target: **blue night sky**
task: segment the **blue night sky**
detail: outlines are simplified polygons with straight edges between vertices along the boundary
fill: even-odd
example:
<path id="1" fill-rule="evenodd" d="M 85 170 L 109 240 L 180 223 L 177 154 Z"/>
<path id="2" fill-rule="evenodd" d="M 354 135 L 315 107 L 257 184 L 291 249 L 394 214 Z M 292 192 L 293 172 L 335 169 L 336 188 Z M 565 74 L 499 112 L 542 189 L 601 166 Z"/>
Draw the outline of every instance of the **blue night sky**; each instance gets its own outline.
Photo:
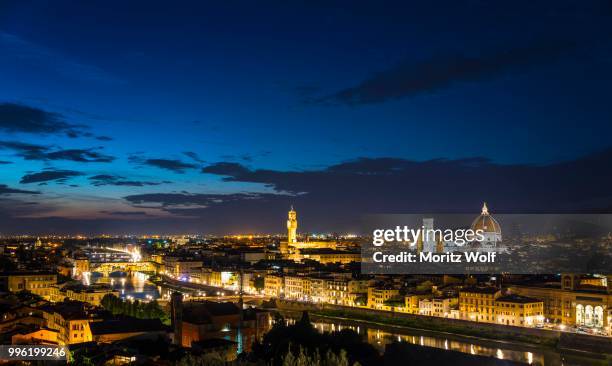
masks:
<path id="1" fill-rule="evenodd" d="M 433 2 L 429 5 L 388 2 L 315 2 L 304 4 L 282 2 L 180 3 L 154 2 L 0 1 L 0 233 L 281 232 L 288 205 L 296 204 L 302 232 L 354 230 L 357 214 L 433 210 L 478 212 L 483 200 L 490 201 L 492 211 L 612 210 L 610 85 L 612 81 L 612 8 L 608 2 L 522 2 L 506 8 L 489 1 Z"/>

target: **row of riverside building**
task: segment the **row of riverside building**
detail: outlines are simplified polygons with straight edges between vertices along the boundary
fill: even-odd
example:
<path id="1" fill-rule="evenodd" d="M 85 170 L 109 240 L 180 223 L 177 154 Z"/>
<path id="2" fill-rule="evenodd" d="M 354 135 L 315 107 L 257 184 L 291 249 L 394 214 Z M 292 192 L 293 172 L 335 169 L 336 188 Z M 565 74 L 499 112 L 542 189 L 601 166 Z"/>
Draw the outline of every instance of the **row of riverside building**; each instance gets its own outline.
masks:
<path id="1" fill-rule="evenodd" d="M 605 277 L 583 276 L 572 274 L 562 274 L 560 282 L 551 280 L 522 282 L 518 281 L 502 288 L 468 279 L 464 280 L 450 276 L 444 276 L 442 280 L 423 280 L 413 286 L 406 286 L 399 281 L 390 281 L 382 276 L 370 278 L 355 278 L 345 275 L 297 275 L 267 274 L 265 278 L 264 294 L 270 297 L 302 302 L 329 304 L 343 306 L 459 319 L 524 327 L 556 326 L 562 329 L 567 326 L 589 327 L 601 334 L 612 334 L 612 279 Z"/>

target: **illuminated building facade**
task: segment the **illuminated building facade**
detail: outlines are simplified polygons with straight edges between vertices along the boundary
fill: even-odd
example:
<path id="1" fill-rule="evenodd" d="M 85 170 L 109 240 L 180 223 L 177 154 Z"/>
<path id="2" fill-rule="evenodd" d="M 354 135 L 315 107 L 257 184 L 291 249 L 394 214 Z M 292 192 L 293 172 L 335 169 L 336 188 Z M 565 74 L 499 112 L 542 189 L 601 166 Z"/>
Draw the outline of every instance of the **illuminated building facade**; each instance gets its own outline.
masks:
<path id="1" fill-rule="evenodd" d="M 576 274 L 562 274 L 560 283 L 545 283 L 522 285 L 515 285 L 510 288 L 510 292 L 543 300 L 543 314 L 546 322 L 566 326 L 580 326 L 597 329 L 612 335 L 612 295 L 611 276 L 603 277 L 599 285 L 591 285 L 592 281 L 581 282 L 581 276 Z"/>
<path id="2" fill-rule="evenodd" d="M 266 296 L 275 297 L 280 297 L 283 293 L 284 283 L 284 279 L 282 276 L 274 275 L 266 275 L 264 279 L 264 292 Z"/>
<path id="3" fill-rule="evenodd" d="M 303 256 L 300 250 L 307 249 L 329 249 L 336 250 L 337 246 L 336 241 L 298 241 L 297 234 L 297 230 L 298 224 L 296 211 L 291 206 L 291 210 L 288 212 L 287 227 L 288 232 L 287 235 L 287 241 L 280 241 L 280 253 L 285 257 L 297 261 L 302 260 Z"/>
<path id="4" fill-rule="evenodd" d="M 93 339 L 89 324 L 91 318 L 83 308 L 82 303 L 74 302 L 65 302 L 43 309 L 43 317 L 45 320 L 47 328 L 57 331 L 57 343 L 61 345 L 65 345 L 88 342 L 91 342 Z"/>
<path id="5" fill-rule="evenodd" d="M 120 293 L 118 290 L 114 290 L 109 286 L 103 284 L 97 285 L 84 286 L 80 285 L 67 288 L 66 290 L 61 292 L 61 294 L 70 299 L 83 302 L 88 303 L 95 306 L 100 306 L 102 298 L 107 295 L 112 295 L 116 297 L 120 297 Z"/>
<path id="6" fill-rule="evenodd" d="M 290 258 L 297 261 L 308 259 L 316 261 L 322 264 L 338 263 L 345 264 L 353 262 L 359 262 L 361 259 L 361 254 L 358 252 L 354 252 L 322 248 L 318 248 L 314 249 L 301 249 L 299 253 L 291 255 Z"/>
<path id="7" fill-rule="evenodd" d="M 495 248 L 502 240 L 501 228 L 497 220 L 490 215 L 488 207 L 485 201 L 483 205 L 481 213 L 474 221 L 471 226 L 471 229 L 475 231 L 481 230 L 484 237 L 484 239 L 481 243 L 484 247 Z"/>
<path id="8" fill-rule="evenodd" d="M 294 210 L 292 206 L 291 209 L 288 213 L 288 217 L 287 224 L 288 234 L 287 241 L 289 244 L 296 243 L 297 241 L 297 229 L 298 225 L 297 218 L 297 214 L 295 210 Z"/>
<path id="9" fill-rule="evenodd" d="M 0 275 L 0 287 L 6 291 L 12 292 L 29 291 L 50 301 L 53 291 L 53 289 L 57 283 L 57 274 L 50 272 L 17 272 L 15 273 L 8 273 Z"/>
<path id="10" fill-rule="evenodd" d="M 464 288 L 459 291 L 459 309 L 461 319 L 482 322 L 495 322 L 495 299 L 501 295 L 501 291 L 494 287 L 467 287 L 469 288 Z"/>
<path id="11" fill-rule="evenodd" d="M 407 294 L 404 298 L 405 300 L 405 304 L 404 311 L 408 313 L 415 314 L 419 314 L 420 312 L 421 301 L 432 297 L 432 293 L 422 293 L 411 293 Z"/>
<path id="12" fill-rule="evenodd" d="M 201 272 L 202 264 L 202 260 L 192 260 L 194 259 L 175 257 L 167 256 L 163 258 L 165 274 L 166 274 L 178 279 L 185 278 L 187 279 L 190 278 L 191 274 L 195 272 Z"/>
<path id="13" fill-rule="evenodd" d="M 284 297 L 288 299 L 297 300 L 308 300 L 311 294 L 310 285 L 310 280 L 308 277 L 300 276 L 294 275 L 296 276 L 284 276 Z"/>
<path id="14" fill-rule="evenodd" d="M 435 297 L 428 299 L 423 299 L 419 301 L 419 309 L 418 313 L 421 315 L 433 316 L 442 317 L 449 317 L 451 310 L 452 305 L 457 303 L 457 299 L 448 297 Z"/>
<path id="15" fill-rule="evenodd" d="M 513 294 L 499 297 L 495 300 L 495 310 L 496 322 L 501 324 L 515 326 L 525 326 L 529 327 L 542 324 L 544 319 L 543 301 L 538 299 Z"/>
<path id="16" fill-rule="evenodd" d="M 386 301 L 399 295 L 399 290 L 391 286 L 385 285 L 381 286 L 368 287 L 367 306 L 368 308 L 385 310 L 390 307 L 384 305 Z"/>

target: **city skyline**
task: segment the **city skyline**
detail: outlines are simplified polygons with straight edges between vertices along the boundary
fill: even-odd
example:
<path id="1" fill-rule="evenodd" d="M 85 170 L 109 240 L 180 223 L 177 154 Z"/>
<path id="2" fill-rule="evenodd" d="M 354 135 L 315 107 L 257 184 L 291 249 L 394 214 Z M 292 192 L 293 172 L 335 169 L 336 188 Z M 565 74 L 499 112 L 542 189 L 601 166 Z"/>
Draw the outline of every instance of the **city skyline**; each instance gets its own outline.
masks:
<path id="1" fill-rule="evenodd" d="M 612 159 L 610 113 L 606 103 L 607 86 L 611 80 L 610 8 L 608 3 L 524 5 L 510 9 L 498 4 L 446 3 L 443 15 L 435 5 L 382 5 L 352 4 L 350 12 L 339 4 L 301 6 L 192 4 L 169 8 L 154 4 L 99 4 L 3 2 L 0 6 L 0 50 L 0 75 L 4 86 L 0 91 L 0 234 L 276 233 L 282 231 L 282 219 L 291 204 L 299 210 L 305 232 L 349 232 L 359 230 L 361 215 L 375 213 L 442 212 L 477 213 L 484 200 L 498 213 L 530 213 L 611 212 L 612 202 L 609 193 Z"/>
<path id="2" fill-rule="evenodd" d="M 388 1 L 280 2 L 0 0 L 0 362 L 14 364 L 124 365 L 345 366 L 429 365 L 554 366 L 612 365 L 612 113 L 609 100 L 612 71 L 612 1 L 490 2 L 477 0 L 424 2 Z"/>

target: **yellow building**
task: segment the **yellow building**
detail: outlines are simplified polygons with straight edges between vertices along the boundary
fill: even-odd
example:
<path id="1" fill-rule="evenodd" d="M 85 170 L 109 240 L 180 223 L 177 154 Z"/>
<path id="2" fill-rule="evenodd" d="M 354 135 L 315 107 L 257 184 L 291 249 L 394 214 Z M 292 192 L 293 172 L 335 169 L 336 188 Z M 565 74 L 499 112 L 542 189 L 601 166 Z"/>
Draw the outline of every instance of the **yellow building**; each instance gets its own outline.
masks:
<path id="1" fill-rule="evenodd" d="M 543 300 L 543 314 L 546 322 L 566 326 L 583 326 L 597 329 L 612 335 L 612 282 L 610 276 L 600 283 L 607 285 L 603 286 L 584 285 L 580 275 L 574 274 L 562 274 L 561 283 L 546 283 L 522 285 L 512 285 L 509 291 L 520 295 L 537 298 Z"/>
<path id="2" fill-rule="evenodd" d="M 179 279 L 189 279 L 192 273 L 201 272 L 202 264 L 202 260 L 196 260 L 189 258 L 173 257 L 167 256 L 163 258 L 165 274 L 174 278 Z"/>
<path id="3" fill-rule="evenodd" d="M 585 275 L 580 277 L 580 286 L 588 286 L 601 287 L 605 287 L 607 282 L 607 280 L 605 277 L 601 276 L 587 275 Z"/>
<path id="4" fill-rule="evenodd" d="M 382 285 L 380 286 L 373 286 L 368 288 L 367 305 L 368 308 L 383 310 L 391 310 L 391 307 L 386 305 L 385 302 L 390 299 L 397 297 L 399 294 L 399 290 L 389 285 Z"/>
<path id="5" fill-rule="evenodd" d="M 326 287 L 327 303 L 338 305 L 350 306 L 354 306 L 354 299 L 351 299 L 351 295 L 349 291 L 349 279 L 339 278 L 331 278 L 326 281 Z"/>
<path id="6" fill-rule="evenodd" d="M 266 296 L 274 297 L 279 298 L 283 293 L 284 289 L 284 279 L 282 276 L 269 274 L 264 277 L 264 292 Z"/>
<path id="7" fill-rule="evenodd" d="M 302 257 L 300 255 L 300 250 L 305 249 L 336 249 L 337 245 L 335 241 L 298 241 L 297 232 L 298 224 L 297 217 L 297 213 L 291 206 L 291 210 L 288 212 L 287 227 L 287 241 L 280 241 L 280 253 L 292 260 L 300 261 Z M 335 262 L 326 262 L 330 264 Z"/>
<path id="8" fill-rule="evenodd" d="M 284 277 L 284 298 L 294 300 L 300 300 L 302 301 L 309 300 L 311 294 L 310 285 L 310 280 L 308 277 L 295 275 L 288 275 Z"/>
<path id="9" fill-rule="evenodd" d="M 325 289 L 324 293 L 325 297 L 324 302 L 337 305 L 348 306 L 364 306 L 367 302 L 368 289 L 370 284 L 370 280 L 363 280 L 338 277 L 331 277 L 325 281 L 324 287 Z"/>
<path id="10" fill-rule="evenodd" d="M 294 210 L 292 205 L 290 212 L 289 210 L 288 215 L 287 225 L 288 233 L 287 241 L 290 245 L 297 242 L 297 229 L 298 225 L 297 218 L 297 214 L 295 210 Z"/>
<path id="11" fill-rule="evenodd" d="M 361 259 L 361 254 L 357 252 L 339 250 L 328 248 L 310 248 L 300 249 L 298 253 L 290 255 L 290 258 L 296 261 L 301 261 L 305 259 L 313 260 L 323 264 L 331 264 L 336 263 L 347 264 L 353 262 L 359 262 Z"/>
<path id="12" fill-rule="evenodd" d="M 543 312 L 543 301 L 538 299 L 512 294 L 510 295 L 500 296 L 495 301 L 495 310 L 496 322 L 502 324 L 507 325 L 531 327 L 542 324 L 544 319 Z"/>
<path id="13" fill-rule="evenodd" d="M 459 293 L 459 306 L 460 318 L 468 320 L 482 322 L 495 322 L 495 299 L 501 295 L 501 291 L 494 287 L 468 287 L 460 290 Z"/>
<path id="14" fill-rule="evenodd" d="M 374 282 L 373 280 L 365 279 L 350 279 L 348 282 L 348 299 L 347 306 L 367 306 L 367 299 L 368 289 Z"/>
<path id="15" fill-rule="evenodd" d="M 423 299 L 419 301 L 419 314 L 421 315 L 441 317 L 451 317 L 451 310 L 453 306 L 457 304 L 458 299 L 455 297 L 431 297 L 433 298 Z"/>
<path id="16" fill-rule="evenodd" d="M 32 344 L 53 345 L 57 345 L 59 332 L 55 330 L 47 329 L 36 329 L 31 331 L 19 332 L 15 334 L 11 337 L 11 344 L 15 345 L 18 344 Z"/>
<path id="17" fill-rule="evenodd" d="M 288 275 L 284 277 L 284 298 L 294 300 L 318 302 L 346 306 L 358 306 L 358 303 L 365 306 L 365 299 L 367 295 L 369 280 L 362 280 L 339 276 L 316 276 Z"/>
<path id="18" fill-rule="evenodd" d="M 220 287 L 222 284 L 222 273 L 221 271 L 211 270 L 208 284 L 211 286 Z"/>
<path id="19" fill-rule="evenodd" d="M 72 277 L 73 272 L 73 268 L 72 264 L 68 264 L 64 263 L 57 266 L 57 273 L 61 275 L 68 278 Z"/>
<path id="20" fill-rule="evenodd" d="M 211 270 L 209 273 L 209 278 L 207 282 L 206 279 L 203 283 L 211 286 L 225 288 L 229 287 L 233 287 L 237 288 L 239 284 L 239 276 L 237 273 L 229 271 Z"/>
<path id="21" fill-rule="evenodd" d="M 15 272 L 13 273 L 0 274 L 0 287 L 7 291 L 12 292 L 29 291 L 50 301 L 52 293 L 52 289 L 57 283 L 57 274 L 52 272 Z"/>
<path id="22" fill-rule="evenodd" d="M 110 286 L 104 285 L 96 285 L 84 286 L 78 285 L 80 286 L 72 286 L 65 289 L 65 296 L 72 300 L 88 303 L 95 306 L 100 306 L 103 297 L 109 294 L 119 297 L 121 293 L 117 290 L 113 290 Z"/>
<path id="23" fill-rule="evenodd" d="M 411 314 L 421 314 L 420 307 L 420 302 L 425 299 L 430 299 L 434 295 L 430 292 L 414 292 L 406 295 L 404 299 L 405 303 L 404 311 Z"/>
<path id="24" fill-rule="evenodd" d="M 79 257 L 74 260 L 74 270 L 73 277 L 75 277 L 79 278 L 85 273 L 89 273 L 90 271 L 90 263 L 88 258 L 86 257 Z"/>
<path id="25" fill-rule="evenodd" d="M 318 277 L 309 277 L 310 287 L 310 301 L 317 303 L 324 303 L 329 299 L 327 290 L 328 286 L 327 282 L 329 278 L 320 276 Z"/>
<path id="26" fill-rule="evenodd" d="M 64 302 L 51 306 L 42 308 L 43 316 L 45 320 L 47 328 L 57 331 L 57 343 L 61 345 L 76 344 L 76 343 L 91 342 L 93 338 L 89 325 L 91 319 L 85 310 L 82 303 L 76 302 Z"/>
<path id="27" fill-rule="evenodd" d="M 163 261 L 164 255 L 160 254 L 152 254 L 150 257 L 151 261 L 157 264 L 163 264 Z"/>

